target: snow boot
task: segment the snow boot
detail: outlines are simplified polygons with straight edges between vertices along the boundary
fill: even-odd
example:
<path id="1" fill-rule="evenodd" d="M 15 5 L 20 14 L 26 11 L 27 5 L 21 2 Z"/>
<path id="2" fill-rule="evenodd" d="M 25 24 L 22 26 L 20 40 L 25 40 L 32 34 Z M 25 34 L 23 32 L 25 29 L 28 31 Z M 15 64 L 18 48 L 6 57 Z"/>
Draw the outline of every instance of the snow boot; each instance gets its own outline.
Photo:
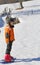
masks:
<path id="1" fill-rule="evenodd" d="M 11 62 L 11 58 L 9 54 L 6 54 L 4 60 L 7 62 Z"/>
<path id="2" fill-rule="evenodd" d="M 10 58 L 13 59 L 15 59 L 11 56 L 10 54 Z"/>

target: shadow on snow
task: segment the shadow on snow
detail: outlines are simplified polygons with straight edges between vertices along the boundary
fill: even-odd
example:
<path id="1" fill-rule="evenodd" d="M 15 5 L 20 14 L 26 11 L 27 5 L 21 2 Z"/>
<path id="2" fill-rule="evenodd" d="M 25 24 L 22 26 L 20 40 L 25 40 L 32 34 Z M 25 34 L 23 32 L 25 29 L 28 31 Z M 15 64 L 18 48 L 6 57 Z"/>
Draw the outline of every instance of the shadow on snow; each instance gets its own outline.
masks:
<path id="1" fill-rule="evenodd" d="M 36 58 L 27 58 L 23 59 L 25 58 L 19 59 L 15 59 L 11 62 L 4 62 L 1 60 L 0 59 L 0 63 L 6 64 L 13 63 L 24 62 L 29 62 L 36 61 L 40 61 L 40 57 Z"/>

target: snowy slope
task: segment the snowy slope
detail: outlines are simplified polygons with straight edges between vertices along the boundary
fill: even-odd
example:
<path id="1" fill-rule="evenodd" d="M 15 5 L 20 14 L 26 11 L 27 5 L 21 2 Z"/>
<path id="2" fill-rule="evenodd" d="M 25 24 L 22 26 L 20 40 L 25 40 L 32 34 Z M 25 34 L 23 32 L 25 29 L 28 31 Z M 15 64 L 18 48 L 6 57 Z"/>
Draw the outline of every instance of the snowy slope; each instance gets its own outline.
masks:
<path id="1" fill-rule="evenodd" d="M 40 65 L 40 15 L 39 14 L 37 15 L 32 15 L 26 16 L 28 15 L 22 16 L 19 17 L 21 22 L 20 24 L 15 25 L 15 30 L 14 28 L 15 34 L 15 39 L 16 39 L 14 43 L 13 41 L 13 44 L 11 54 L 12 56 L 17 58 L 15 62 L 13 63 L 12 64 L 13 65 Z M 0 59 L 2 59 L 4 57 L 6 48 L 6 44 L 4 40 L 4 29 L 5 25 L 3 28 L 0 28 L 1 29 L 0 38 Z M 8 65 L 12 65 L 10 64 L 8 64 Z M 28 8 L 23 8 L 26 9 Z M 26 5 L 27 7 L 27 4 Z M 34 5 L 35 5 L 35 4 L 34 3 Z M 40 8 L 40 7 L 39 6 L 39 8 Z M 1 65 L 1 62 L 0 64 Z M 3 64 L 2 63 L 2 65 L 3 65 Z M 5 65 L 6 65 L 6 64 L 5 63 Z"/>

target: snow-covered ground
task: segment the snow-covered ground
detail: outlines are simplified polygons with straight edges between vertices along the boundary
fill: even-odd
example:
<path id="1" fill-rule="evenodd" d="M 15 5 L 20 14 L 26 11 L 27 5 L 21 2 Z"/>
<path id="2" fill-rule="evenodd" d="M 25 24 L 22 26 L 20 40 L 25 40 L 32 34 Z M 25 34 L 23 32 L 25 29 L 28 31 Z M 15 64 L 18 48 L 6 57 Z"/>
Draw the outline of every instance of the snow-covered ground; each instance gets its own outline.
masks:
<path id="1" fill-rule="evenodd" d="M 22 15 L 19 17 L 21 22 L 22 23 L 20 23 L 14 26 L 16 27 L 14 28 L 15 34 L 15 41 L 13 43 L 11 54 L 12 56 L 16 58 L 16 61 L 13 63 L 7 64 L 9 65 L 13 64 L 11 65 L 40 65 L 40 14 L 36 15 L 35 13 L 35 15 L 31 15 L 27 16 L 28 15 Z M 4 38 L 4 29 L 5 25 L 3 28 L 0 28 L 1 31 L 0 36 L 0 60 L 4 57 L 6 48 L 6 44 Z M 26 9 L 27 11 L 27 8 L 24 8 L 24 11 Z M 4 65 L 2 64 L 0 63 L 0 65 Z M 27 7 L 27 2 L 26 5 Z M 40 8 L 39 6 L 38 8 Z M 34 3 L 34 5 L 35 5 L 35 4 Z M 5 63 L 5 65 L 6 65 L 6 64 Z"/>

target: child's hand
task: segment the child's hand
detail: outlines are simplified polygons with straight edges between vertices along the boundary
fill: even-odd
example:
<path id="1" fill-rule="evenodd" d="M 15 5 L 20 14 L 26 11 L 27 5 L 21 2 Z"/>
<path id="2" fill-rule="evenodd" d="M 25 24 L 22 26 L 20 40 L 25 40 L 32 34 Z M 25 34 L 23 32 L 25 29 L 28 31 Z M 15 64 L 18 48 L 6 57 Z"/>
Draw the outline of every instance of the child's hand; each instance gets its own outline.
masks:
<path id="1" fill-rule="evenodd" d="M 12 41 L 15 41 L 15 37 L 14 40 Z"/>

